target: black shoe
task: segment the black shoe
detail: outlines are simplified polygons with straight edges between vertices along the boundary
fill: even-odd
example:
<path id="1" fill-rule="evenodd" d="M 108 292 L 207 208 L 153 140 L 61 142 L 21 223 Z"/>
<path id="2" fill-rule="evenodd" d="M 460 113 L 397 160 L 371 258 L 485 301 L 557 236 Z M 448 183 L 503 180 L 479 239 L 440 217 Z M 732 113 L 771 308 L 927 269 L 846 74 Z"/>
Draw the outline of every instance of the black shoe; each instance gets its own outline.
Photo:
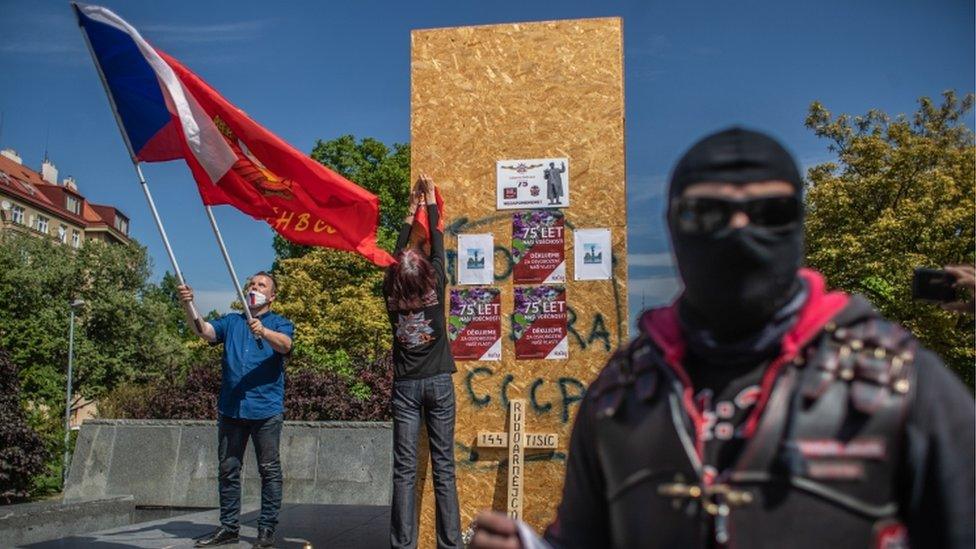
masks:
<path id="1" fill-rule="evenodd" d="M 200 539 L 195 543 L 195 547 L 210 547 L 234 543 L 239 543 L 239 538 L 238 531 L 228 529 L 224 527 L 220 527 L 215 531 Z"/>
<path id="2" fill-rule="evenodd" d="M 257 539 L 253 545 L 256 548 L 270 548 L 274 547 L 274 543 L 275 533 L 274 529 L 265 527 L 258 527 L 258 535 Z"/>

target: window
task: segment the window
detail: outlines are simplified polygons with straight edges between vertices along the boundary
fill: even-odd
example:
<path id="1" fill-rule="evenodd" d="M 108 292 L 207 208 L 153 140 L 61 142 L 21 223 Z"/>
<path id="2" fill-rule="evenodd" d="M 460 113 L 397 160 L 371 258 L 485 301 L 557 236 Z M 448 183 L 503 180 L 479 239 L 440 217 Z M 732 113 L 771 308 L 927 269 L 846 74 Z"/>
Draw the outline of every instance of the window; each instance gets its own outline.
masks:
<path id="1" fill-rule="evenodd" d="M 39 215 L 37 217 L 36 224 L 35 228 L 39 231 L 44 233 L 48 233 L 49 229 L 49 219 L 43 216 Z"/>
<path id="2" fill-rule="evenodd" d="M 77 215 L 80 211 L 80 206 L 79 201 L 75 198 L 71 196 L 66 196 L 66 209 L 71 212 Z"/>
<path id="3" fill-rule="evenodd" d="M 67 237 L 67 226 L 61 223 L 58 228 L 58 239 L 62 244 L 66 243 Z"/>
<path id="4" fill-rule="evenodd" d="M 15 204 L 12 209 L 12 219 L 14 223 L 21 224 L 25 224 L 24 208 Z"/>
<path id="5" fill-rule="evenodd" d="M 116 214 L 115 221 L 115 228 L 127 236 L 128 226 L 128 220 L 120 215 Z"/>
<path id="6" fill-rule="evenodd" d="M 80 246 L 80 234 L 78 230 L 72 230 L 72 247 L 77 248 L 81 247 Z"/>

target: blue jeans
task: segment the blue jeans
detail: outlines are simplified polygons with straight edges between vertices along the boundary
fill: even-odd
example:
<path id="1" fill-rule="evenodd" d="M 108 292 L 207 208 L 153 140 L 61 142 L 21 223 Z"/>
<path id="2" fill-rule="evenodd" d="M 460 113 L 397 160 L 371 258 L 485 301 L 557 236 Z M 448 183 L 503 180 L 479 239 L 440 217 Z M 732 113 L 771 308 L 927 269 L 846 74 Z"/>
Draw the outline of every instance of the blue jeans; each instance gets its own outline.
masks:
<path id="1" fill-rule="evenodd" d="M 218 421 L 219 495 L 220 505 L 220 522 L 223 527 L 235 531 L 239 530 L 241 502 L 241 492 L 240 473 L 248 438 L 253 439 L 261 481 L 261 511 L 257 526 L 274 529 L 276 525 L 282 499 L 282 488 L 283 478 L 279 455 L 280 438 L 284 415 L 278 414 L 269 418 L 257 420 L 232 418 L 220 415 Z"/>
<path id="2" fill-rule="evenodd" d="M 391 523 L 391 548 L 412 548 L 417 546 L 417 533 L 415 487 L 418 438 L 421 421 L 425 421 L 428 434 L 436 507 L 436 532 L 438 548 L 460 548 L 460 519 L 455 477 L 454 446 L 455 406 L 454 388 L 451 374 L 446 373 L 419 380 L 398 380 L 394 382 L 392 400 L 394 429 L 393 496 Z"/>

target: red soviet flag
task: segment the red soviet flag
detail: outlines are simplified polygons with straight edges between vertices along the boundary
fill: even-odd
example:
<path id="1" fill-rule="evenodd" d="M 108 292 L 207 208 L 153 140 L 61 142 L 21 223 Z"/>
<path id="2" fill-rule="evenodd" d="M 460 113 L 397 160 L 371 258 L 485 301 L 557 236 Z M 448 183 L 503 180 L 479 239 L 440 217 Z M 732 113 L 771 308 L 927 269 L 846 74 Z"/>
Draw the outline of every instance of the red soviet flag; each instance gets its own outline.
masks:
<path id="1" fill-rule="evenodd" d="M 196 180 L 202 199 L 208 205 L 229 204 L 257 218 L 262 218 L 280 235 L 295 243 L 357 252 L 378 266 L 386 266 L 394 262 L 389 253 L 377 246 L 376 240 L 379 217 L 379 199 L 373 194 L 310 158 L 255 122 L 201 79 L 170 56 L 156 49 L 194 101 L 191 110 L 198 106 L 208 120 L 212 121 L 223 141 L 218 148 L 231 151 L 236 158 L 225 172 L 216 179 L 198 160 L 199 155 L 191 154 L 186 138 L 182 144 L 186 148 L 184 156 Z"/>
<path id="2" fill-rule="evenodd" d="M 411 247 L 422 248 L 426 254 L 430 252 L 430 227 L 426 205 L 418 205 L 414 213 L 414 217 L 408 242 Z M 444 202 L 438 188 L 435 188 L 435 198 L 438 214 L 438 219 L 437 230 L 443 233 L 445 227 L 444 214 Z"/>

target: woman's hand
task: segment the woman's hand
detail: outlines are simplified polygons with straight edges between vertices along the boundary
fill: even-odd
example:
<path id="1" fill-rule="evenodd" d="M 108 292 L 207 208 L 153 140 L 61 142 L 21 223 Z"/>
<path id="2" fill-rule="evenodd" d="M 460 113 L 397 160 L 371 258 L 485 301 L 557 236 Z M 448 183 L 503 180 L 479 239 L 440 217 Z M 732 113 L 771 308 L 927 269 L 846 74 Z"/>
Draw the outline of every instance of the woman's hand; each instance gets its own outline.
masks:
<path id="1" fill-rule="evenodd" d="M 422 207 L 426 204 L 425 193 L 425 189 L 424 176 L 421 176 L 415 183 L 411 189 L 409 195 L 409 200 L 407 214 L 404 220 L 404 223 L 411 224 L 417 211 L 418 207 Z"/>
<path id="2" fill-rule="evenodd" d="M 418 191 L 416 186 L 409 192 L 409 201 L 407 211 L 407 218 L 405 221 L 408 223 L 412 222 L 413 217 L 417 210 L 419 204 L 420 198 Z"/>
<path id="3" fill-rule="evenodd" d="M 436 196 L 435 191 L 436 187 L 431 177 L 427 174 L 421 174 L 421 175 L 418 181 L 418 186 L 427 204 L 436 204 Z"/>

